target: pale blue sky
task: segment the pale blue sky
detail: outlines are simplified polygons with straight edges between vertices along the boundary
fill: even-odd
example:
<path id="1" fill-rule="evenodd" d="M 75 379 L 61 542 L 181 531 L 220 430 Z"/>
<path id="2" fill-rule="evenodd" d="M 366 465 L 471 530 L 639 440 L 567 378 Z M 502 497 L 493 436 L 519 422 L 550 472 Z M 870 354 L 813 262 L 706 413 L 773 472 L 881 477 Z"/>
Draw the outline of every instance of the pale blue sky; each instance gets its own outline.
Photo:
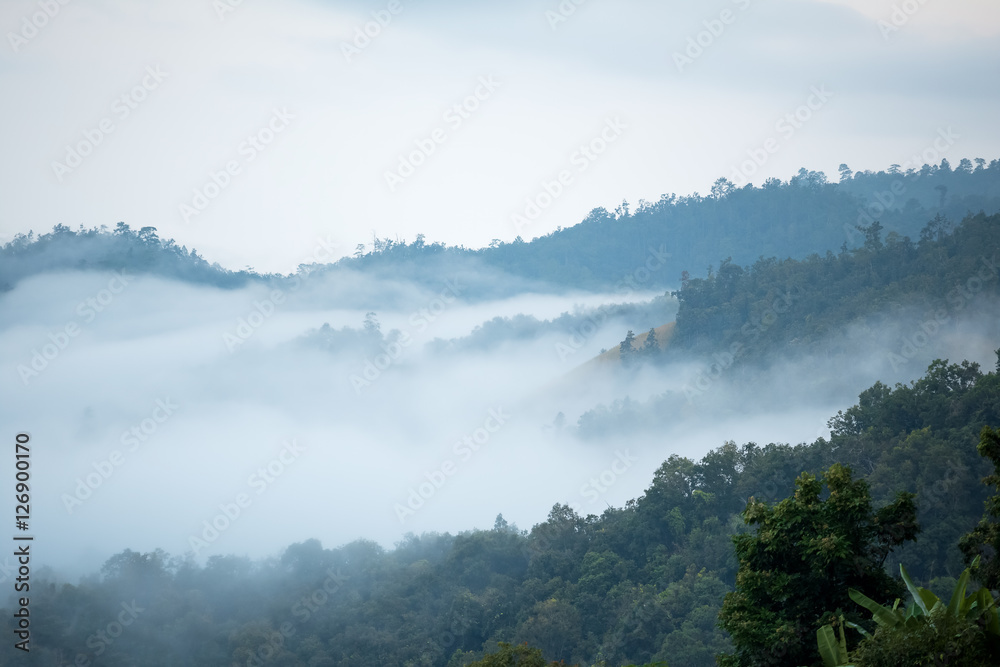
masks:
<path id="1" fill-rule="evenodd" d="M 0 7 L 0 87 L 3 91 L 0 238 L 55 225 L 148 224 L 226 266 L 288 271 L 314 251 L 318 235 L 335 239 L 344 255 L 376 233 L 411 240 L 420 232 L 429 239 L 476 247 L 518 235 L 512 218 L 565 170 L 570 181 L 542 213 L 519 231 L 527 239 L 580 221 L 591 208 L 707 190 L 773 137 L 780 147 L 750 179 L 788 178 L 801 166 L 835 175 L 841 161 L 856 169 L 882 169 L 932 145 L 939 128 L 951 127 L 961 137 L 944 157 L 1000 158 L 996 77 L 1000 69 L 1000 8 L 991 0 L 912 0 L 913 15 L 896 14 L 897 31 L 885 29 L 900 1 L 718 0 L 697 3 L 587 0 L 556 24 L 557 0 L 478 3 L 400 0 L 401 12 L 391 15 L 387 2 L 244 1 L 220 18 L 212 0 L 168 1 L 77 0 L 62 7 L 36 31 L 25 27 L 46 3 L 9 0 Z M 776 130 L 777 121 L 810 101 L 811 89 L 823 87 L 833 95 L 817 104 L 791 136 Z M 52 165 L 100 129 L 102 121 L 113 130 L 70 172 Z M 348 61 L 343 46 L 381 10 L 393 19 Z M 392 189 L 385 178 L 418 143 L 435 151 Z M 597 139 L 615 118 L 624 128 L 596 159 L 582 158 L 578 148 Z M 678 66 L 677 58 L 701 32 L 702 53 Z M 464 118 L 448 110 L 479 90 Z M 260 151 L 244 141 L 261 132 Z"/>

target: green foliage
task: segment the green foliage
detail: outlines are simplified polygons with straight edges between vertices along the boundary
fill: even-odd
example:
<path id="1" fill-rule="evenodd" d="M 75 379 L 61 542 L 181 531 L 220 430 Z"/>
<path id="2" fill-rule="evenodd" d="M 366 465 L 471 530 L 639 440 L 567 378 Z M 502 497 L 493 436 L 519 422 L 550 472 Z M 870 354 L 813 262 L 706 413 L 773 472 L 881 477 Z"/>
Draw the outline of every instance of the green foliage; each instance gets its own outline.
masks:
<path id="1" fill-rule="evenodd" d="M 555 662 L 549 663 L 544 660 L 541 650 L 529 647 L 526 643 L 515 646 L 500 641 L 498 651 L 487 655 L 481 660 L 469 663 L 468 667 L 546 667 L 560 664 Z"/>
<path id="2" fill-rule="evenodd" d="M 237 288 L 253 281 L 260 281 L 273 277 L 259 275 L 251 269 L 240 271 L 229 271 L 216 264 L 210 264 L 192 249 L 177 245 L 173 240 L 158 238 L 156 227 L 143 227 L 137 231 L 120 221 L 112 231 L 103 225 L 99 228 L 73 230 L 62 224 L 56 225 L 50 233 L 37 235 L 32 232 L 16 235 L 12 241 L 0 247 L 0 293 L 12 289 L 17 282 L 29 276 L 47 271 L 80 270 L 125 271 L 127 276 L 133 273 L 146 273 L 175 279 L 208 284 L 223 288 Z"/>
<path id="3" fill-rule="evenodd" d="M 708 356 L 720 350 L 733 350 L 742 362 L 767 359 L 779 351 L 783 358 L 809 350 L 843 331 L 846 323 L 861 322 L 870 333 L 889 318 L 910 309 L 948 319 L 974 306 L 975 299 L 1000 294 L 997 264 L 1000 248 L 1000 215 L 978 214 L 965 217 L 961 225 L 949 233 L 930 233 L 933 221 L 925 227 L 925 240 L 915 244 L 908 238 L 894 237 L 885 243 L 875 242 L 876 224 L 864 230 L 869 239 L 860 247 L 839 253 L 813 254 L 801 260 L 761 257 L 745 268 L 724 260 L 715 274 L 706 279 L 691 279 L 675 294 L 681 303 L 670 348 L 675 352 L 694 352 Z M 906 367 L 910 358 L 895 351 L 889 360 L 893 368 Z M 964 289 L 974 277 L 976 291 Z"/>
<path id="4" fill-rule="evenodd" d="M 833 623 L 819 627 L 816 633 L 818 649 L 824 667 L 851 667 L 848 663 L 849 659 L 846 640 L 844 633 L 844 619 L 841 615 Z"/>
<path id="5" fill-rule="evenodd" d="M 992 488 L 993 494 L 985 503 L 984 515 L 976 527 L 961 538 L 960 547 L 967 561 L 983 558 L 984 564 L 976 573 L 977 579 L 986 587 L 995 590 L 1000 589 L 1000 429 L 995 430 L 984 426 L 980 434 L 978 449 L 980 455 L 991 462 L 993 466 L 993 472 L 982 480 L 984 484 Z M 998 351 L 998 370 L 1000 370 L 1000 351 Z"/>
<path id="6" fill-rule="evenodd" d="M 945 616 L 934 625 L 928 624 L 901 627 L 895 630 L 878 629 L 871 638 L 866 638 L 852 654 L 853 664 L 857 667 L 911 667 L 947 665 L 951 667 L 980 667 L 999 664 L 1000 655 L 989 635 L 984 632 L 980 624 L 968 619 Z"/>
<path id="7" fill-rule="evenodd" d="M 891 608 L 881 605 L 856 590 L 850 590 L 851 599 L 872 613 L 877 629 L 873 635 L 860 626 L 850 624 L 866 636 L 852 656 L 857 667 L 879 667 L 893 665 L 972 665 L 995 664 L 1000 655 L 1000 616 L 991 592 L 984 587 L 966 596 L 970 574 L 980 565 L 977 557 L 971 566 L 961 574 L 947 603 L 928 590 L 913 583 L 905 568 L 900 564 L 900 572 L 913 601 L 904 609 L 900 609 L 898 597 Z"/>
<path id="8" fill-rule="evenodd" d="M 751 498 L 742 517 L 756 531 L 734 537 L 739 567 L 735 591 L 726 596 L 719 622 L 732 636 L 735 651 L 722 662 L 733 667 L 749 667 L 772 664 L 777 655 L 789 664 L 814 664 L 818 658 L 812 637 L 823 616 L 849 606 L 848 587 L 857 587 L 879 598 L 889 598 L 900 589 L 881 567 L 890 550 L 917 535 L 916 508 L 912 494 L 900 493 L 893 503 L 874 511 L 866 481 L 853 479 L 850 469 L 834 463 L 820 478 L 805 472 L 796 481 L 795 494 L 772 506 Z M 824 500 L 823 485 L 830 493 Z"/>
<path id="9" fill-rule="evenodd" d="M 968 582 L 971 575 L 970 568 L 963 571 L 947 605 L 932 592 L 922 587 L 915 585 L 902 565 L 900 569 L 901 575 L 912 597 L 912 602 L 904 611 L 898 608 L 899 598 L 892 608 L 885 607 L 872 600 L 859 591 L 850 589 L 850 596 L 854 601 L 872 612 L 874 621 L 881 627 L 889 629 L 914 628 L 926 622 L 932 625 L 943 617 L 959 619 L 982 620 L 986 631 L 1000 638 L 1000 620 L 997 616 L 997 607 L 989 590 L 983 587 L 970 595 L 966 595 Z M 975 559 L 972 570 L 979 566 L 979 560 Z"/>
<path id="10" fill-rule="evenodd" d="M 684 280 L 675 295 L 680 303 L 670 344 L 655 359 L 665 362 L 690 360 L 691 354 L 704 359 L 709 368 L 681 389 L 665 392 L 644 402 L 620 401 L 584 412 L 577 425 L 583 438 L 655 430 L 683 418 L 716 419 L 719 408 L 713 400 L 701 400 L 705 381 L 721 378 L 752 400 L 763 369 L 775 361 L 813 363 L 818 357 L 834 368 L 839 364 L 856 364 L 859 356 L 883 348 L 883 372 L 908 376 L 916 375 L 914 339 L 929 339 L 1000 300 L 1000 216 L 968 215 L 954 231 L 940 230 L 932 220 L 921 243 L 892 239 L 879 249 L 863 248 L 810 256 L 801 261 L 763 257 L 743 268 L 726 258 L 711 278 Z M 909 432 L 916 420 L 937 421 L 939 416 L 908 406 L 896 406 L 900 414 L 879 412 L 882 419 Z M 853 418 L 864 419 L 870 404 L 877 404 L 893 387 L 878 382 L 862 399 Z M 971 363 L 954 377 L 934 378 L 944 386 L 958 386 L 971 382 L 980 370 Z M 832 374 L 820 373 L 809 384 L 809 393 L 821 394 Z M 920 401 L 928 404 L 939 387 L 928 386 Z M 868 434 L 874 438 L 899 436 L 899 430 Z M 852 434 L 861 435 L 865 422 L 843 424 L 858 427 Z M 929 540 L 941 549 L 952 540 Z M 869 472 L 867 459 L 858 470 Z M 937 559 L 933 564 L 943 569 L 946 564 Z"/>
<path id="11" fill-rule="evenodd" d="M 733 654 L 731 639 L 716 622 L 726 594 L 733 590 L 739 568 L 731 535 L 765 536 L 773 551 L 758 549 L 754 562 L 771 568 L 755 572 L 763 588 L 787 596 L 780 606 L 768 599 L 742 617 L 750 623 L 763 616 L 760 641 L 809 642 L 815 664 L 821 660 L 814 633 L 835 613 L 871 632 L 869 616 L 846 595 L 851 586 L 885 606 L 893 600 L 851 580 L 873 563 L 875 581 L 884 575 L 878 562 L 898 571 L 899 551 L 906 551 L 907 575 L 917 587 L 946 582 L 949 593 L 962 581 L 957 541 L 981 518 L 988 489 L 978 481 L 989 468 L 974 446 L 984 424 L 1000 424 L 1000 377 L 970 364 L 937 363 L 910 385 L 876 385 L 834 421 L 831 439 L 798 446 L 726 443 L 697 460 L 671 455 L 655 472 L 646 492 L 623 507 L 584 517 L 563 504 L 554 506 L 545 521 L 524 532 L 497 516 L 490 529 L 451 535 L 409 535 L 391 551 L 364 540 L 329 549 L 312 540 L 288 547 L 282 557 L 257 562 L 235 557 L 212 557 L 205 565 L 166 554 L 126 551 L 110 558 L 101 573 L 70 586 L 41 571 L 31 583 L 38 665 L 59 665 L 81 653 L 95 661 L 86 641 L 96 628 L 116 618 L 122 601 L 135 599 L 144 612 L 100 658 L 108 663 L 149 666 L 246 664 L 248 656 L 275 653 L 269 664 L 462 667 L 502 643 L 539 647 L 546 659 L 614 667 L 663 661 L 686 667 L 711 667 L 717 654 Z M 915 642 L 922 652 L 957 645 L 939 632 L 901 637 L 878 629 L 866 651 L 906 656 L 906 642 Z M 865 521 L 863 488 L 841 468 L 838 496 L 815 493 L 824 480 L 800 473 L 828 470 L 837 460 L 865 473 L 872 510 Z M 913 518 L 910 506 L 892 502 L 899 491 L 917 491 L 921 539 L 889 552 Z M 973 648 L 986 646 L 967 617 L 951 629 Z M 867 538 L 869 547 L 862 560 L 842 569 L 844 555 Z M 780 624 L 787 609 L 811 618 L 767 632 L 767 623 Z M 751 510 L 772 519 L 756 526 L 744 524 L 740 513 Z M 766 529 L 769 524 L 800 535 L 797 545 Z M 295 632 L 276 647 L 276 634 L 286 621 Z M 773 664 L 795 665 L 789 653 L 778 653 Z M 783 500 L 798 479 L 801 486 L 795 496 Z M 12 610 L 0 612 L 9 631 Z"/>

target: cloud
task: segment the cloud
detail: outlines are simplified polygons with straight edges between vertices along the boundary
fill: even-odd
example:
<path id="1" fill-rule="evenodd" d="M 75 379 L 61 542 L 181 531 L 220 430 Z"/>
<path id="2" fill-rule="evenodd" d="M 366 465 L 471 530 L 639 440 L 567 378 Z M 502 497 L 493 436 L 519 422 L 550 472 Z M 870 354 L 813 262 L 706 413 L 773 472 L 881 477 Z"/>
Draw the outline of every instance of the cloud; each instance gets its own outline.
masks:
<path id="1" fill-rule="evenodd" d="M 660 3 L 587 1 L 553 27 L 545 12 L 558 11 L 559 3 L 406 3 L 350 62 L 343 51 L 387 4 L 295 2 L 277 6 L 243 3 L 220 19 L 209 4 L 193 5 L 152 1 L 140 6 L 109 0 L 66 5 L 16 51 L 0 51 L 0 82 L 11 95 L 0 129 L 8 149 L 0 173 L 12 195 L 0 202 L 1 234 L 48 229 L 57 224 L 150 226 L 228 267 L 290 272 L 318 234 L 337 237 L 346 252 L 376 235 L 484 246 L 493 238 L 512 240 L 519 232 L 510 219 L 611 118 L 621 117 L 629 130 L 526 231 L 528 238 L 580 222 L 593 207 L 707 190 L 817 84 L 835 91 L 835 103 L 759 174 L 787 179 L 801 166 L 833 173 L 842 161 L 860 168 L 884 168 L 923 146 L 939 125 L 952 124 L 963 136 L 965 153 L 989 158 L 1000 151 L 990 114 L 997 93 L 981 84 L 997 67 L 997 46 L 981 28 L 996 24 L 994 11 L 976 14 L 976 33 L 965 32 L 977 3 L 930 3 L 886 43 L 872 19 L 846 6 L 820 2 L 717 2 L 679 7 Z M 391 191 L 384 178 L 437 129 L 446 137 L 401 186 Z M 61 182 L 51 166 L 95 132 L 106 119 L 114 128 Z M 190 204 L 234 160 L 241 170 L 201 213 L 185 222 L 179 207 Z M 717 36 L 710 35 L 695 63 L 679 73 L 673 59 L 725 12 L 737 17 Z M 445 116 L 475 93 L 481 77 L 494 77 L 501 86 L 456 128 Z M 265 130 L 277 108 L 293 115 L 290 125 L 251 160 L 240 147 Z M 123 118 L 114 105 L 141 84 L 148 67 L 159 67 L 169 75 Z M 0 24 L 15 32 L 38 10 L 36 3 L 18 1 L 0 7 Z"/>
<path id="2" fill-rule="evenodd" d="M 5 423 L 32 435 L 33 526 L 49 563 L 72 575 L 94 570 L 108 556 L 125 548 L 181 553 L 271 555 L 291 543 L 314 537 L 334 546 L 364 536 L 389 546 L 408 532 L 453 531 L 489 526 L 498 512 L 525 528 L 541 520 L 557 501 L 592 514 L 640 495 L 660 463 L 674 453 L 696 458 L 725 441 L 809 441 L 823 433 L 823 423 L 886 370 L 891 344 L 914 323 L 903 320 L 880 337 L 887 347 L 868 348 L 872 360 L 852 376 L 808 356 L 771 369 L 750 396 L 724 378 L 695 407 L 649 429 L 622 428 L 603 435 L 576 433 L 577 418 L 596 407 L 627 396 L 639 406 L 683 385 L 706 360 L 693 358 L 631 374 L 578 372 L 577 365 L 654 316 L 647 308 L 598 321 L 573 356 L 558 354 L 568 332 L 548 325 L 527 338 L 514 336 L 484 351 L 471 347 L 433 353 L 426 344 L 435 338 L 465 337 L 492 315 L 525 313 L 543 321 L 622 299 L 619 295 L 525 293 L 520 296 L 470 301 L 436 286 L 420 286 L 341 272 L 314 276 L 276 301 L 272 284 L 224 291 L 137 275 L 121 286 L 112 274 L 46 274 L 25 280 L 0 297 L 0 415 Z M 916 378 L 933 355 L 989 361 L 988 322 L 956 323 L 934 336 L 893 378 Z M 387 339 L 379 345 L 353 344 L 346 338 L 325 350 L 302 337 L 324 325 L 361 329 L 368 310 L 375 310 Z M 392 348 L 390 328 L 410 336 L 410 343 Z M 239 336 L 240 344 L 228 346 L 225 335 Z M 18 367 L 38 369 L 25 380 Z"/>

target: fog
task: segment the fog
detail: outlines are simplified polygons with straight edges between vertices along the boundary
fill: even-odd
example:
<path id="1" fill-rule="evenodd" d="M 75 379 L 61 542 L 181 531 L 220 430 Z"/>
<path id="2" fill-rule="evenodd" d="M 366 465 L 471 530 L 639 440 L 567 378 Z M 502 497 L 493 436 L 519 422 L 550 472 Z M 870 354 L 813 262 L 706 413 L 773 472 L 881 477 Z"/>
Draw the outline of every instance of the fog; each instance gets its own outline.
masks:
<path id="1" fill-rule="evenodd" d="M 674 319 L 676 301 L 660 293 L 562 294 L 536 290 L 496 300 L 466 300 L 445 277 L 436 289 L 333 271 L 309 278 L 227 291 L 152 277 L 90 272 L 48 274 L 24 280 L 0 298 L 0 415 L 9 432 L 28 431 L 32 444 L 33 530 L 37 560 L 69 578 L 96 571 L 107 558 L 125 548 L 195 554 L 198 561 L 219 553 L 267 557 L 310 537 L 334 547 L 363 536 L 390 547 L 407 533 L 491 528 L 497 513 L 524 529 L 543 520 L 554 503 L 568 503 L 581 513 L 596 513 L 641 495 L 657 467 L 673 453 L 695 458 L 726 442 L 810 442 L 829 433 L 825 422 L 877 379 L 889 382 L 916 380 L 935 357 L 973 360 L 992 368 L 998 313 L 979 307 L 956 312 L 898 361 L 890 356 L 921 330 L 921 314 L 905 312 L 872 327 L 850 326 L 844 336 L 764 370 L 751 386 L 739 385 L 740 363 L 732 364 L 695 394 L 689 391 L 713 358 L 678 358 L 667 364 L 628 371 L 610 365 L 578 367 L 621 341 L 629 328 L 639 333 Z M 647 421 L 604 435 L 576 428 L 580 416 L 627 396 Z M 483 326 L 474 345 L 472 333 L 491 319 L 521 315 L 537 320 L 508 338 Z"/>

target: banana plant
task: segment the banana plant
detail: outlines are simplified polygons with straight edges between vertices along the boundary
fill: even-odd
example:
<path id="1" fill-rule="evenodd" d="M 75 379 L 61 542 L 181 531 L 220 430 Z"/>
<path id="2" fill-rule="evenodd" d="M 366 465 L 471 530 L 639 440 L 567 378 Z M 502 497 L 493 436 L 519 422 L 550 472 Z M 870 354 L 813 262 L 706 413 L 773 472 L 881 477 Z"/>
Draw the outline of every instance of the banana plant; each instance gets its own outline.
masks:
<path id="1" fill-rule="evenodd" d="M 978 556 L 969 568 L 963 571 L 947 604 L 930 591 L 914 584 L 904 567 L 900 565 L 901 575 L 914 601 L 904 608 L 900 608 L 901 600 L 897 598 L 891 608 L 883 606 L 854 589 L 849 589 L 850 598 L 872 613 L 873 619 L 877 625 L 888 630 L 911 628 L 927 623 L 933 626 L 936 618 L 946 617 L 954 619 L 983 620 L 986 631 L 1000 638 L 1000 612 L 989 590 L 983 587 L 967 596 L 967 589 L 972 570 L 978 566 L 980 560 Z M 864 628 L 840 617 L 841 625 L 834 630 L 834 623 L 820 627 L 817 631 L 817 643 L 824 667 L 850 667 L 843 626 L 851 627 L 866 637 L 872 636 Z"/>
<path id="2" fill-rule="evenodd" d="M 874 621 L 880 626 L 888 629 L 914 626 L 927 622 L 934 626 L 934 618 L 941 614 L 953 619 L 984 620 L 986 631 L 1000 638 L 1000 616 L 995 602 L 989 590 L 984 587 L 969 595 L 965 595 L 972 570 L 977 567 L 980 560 L 978 556 L 969 568 L 963 571 L 947 605 L 932 592 L 914 584 L 901 563 L 900 568 L 901 575 L 914 601 L 903 610 L 899 609 L 900 599 L 896 600 L 892 608 L 884 607 L 853 588 L 849 590 L 850 597 L 857 603 L 872 612 Z M 849 626 L 868 636 L 864 628 L 848 622 Z"/>
<path id="3" fill-rule="evenodd" d="M 849 661 L 845 637 L 843 629 L 844 620 L 842 615 L 840 619 L 841 623 L 835 632 L 833 624 L 821 626 L 817 631 L 817 643 L 824 667 L 854 667 Z"/>

